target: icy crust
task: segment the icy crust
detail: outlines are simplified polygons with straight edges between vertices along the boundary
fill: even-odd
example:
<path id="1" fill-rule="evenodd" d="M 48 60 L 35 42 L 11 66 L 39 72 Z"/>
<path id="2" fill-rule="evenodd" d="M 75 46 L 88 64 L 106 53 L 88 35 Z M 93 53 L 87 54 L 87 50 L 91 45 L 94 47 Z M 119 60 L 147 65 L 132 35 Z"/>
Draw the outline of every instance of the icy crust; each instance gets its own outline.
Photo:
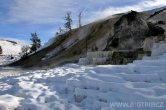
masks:
<path id="1" fill-rule="evenodd" d="M 153 51 L 161 50 L 157 57 L 153 56 L 143 60 L 137 60 L 130 64 L 126 65 L 114 65 L 84 66 L 80 66 L 76 64 L 68 64 L 63 66 L 48 70 L 41 70 L 13 76 L 3 77 L 0 78 L 0 110 L 165 110 L 166 104 L 166 67 L 165 69 L 166 61 L 166 56 L 165 49 L 161 47 L 166 45 L 162 44 L 157 46 Z M 140 105 L 136 105 L 140 103 L 138 102 L 149 103 L 154 103 L 159 105 L 154 106 Z M 126 104 L 124 105 L 112 105 L 115 104 L 120 104 Z M 130 106 L 131 102 L 132 103 L 137 104 Z M 158 49 L 160 47 L 163 49 Z"/>

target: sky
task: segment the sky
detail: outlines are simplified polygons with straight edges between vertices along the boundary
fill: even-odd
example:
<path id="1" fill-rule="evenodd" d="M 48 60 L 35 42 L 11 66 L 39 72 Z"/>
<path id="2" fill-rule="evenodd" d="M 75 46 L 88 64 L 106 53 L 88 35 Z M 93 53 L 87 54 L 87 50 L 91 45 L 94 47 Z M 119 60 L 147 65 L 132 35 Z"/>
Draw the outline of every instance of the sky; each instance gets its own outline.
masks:
<path id="1" fill-rule="evenodd" d="M 82 18 L 82 23 L 85 24 L 92 22 L 96 20 L 104 18 L 113 14 L 119 13 L 126 12 L 131 10 L 142 11 L 148 10 L 164 6 L 166 6 L 166 0 L 0 0 L 0 38 L 16 39 L 23 40 L 28 43 L 30 43 L 30 39 L 31 35 L 32 32 L 36 32 L 43 43 L 47 42 L 50 38 L 55 37 L 55 33 L 58 31 L 59 27 L 63 27 L 64 22 L 65 24 L 64 17 L 66 13 L 66 12 L 70 11 L 72 14 L 73 23 L 73 27 L 77 27 L 78 25 L 78 16 L 79 12 L 83 11 Z"/>

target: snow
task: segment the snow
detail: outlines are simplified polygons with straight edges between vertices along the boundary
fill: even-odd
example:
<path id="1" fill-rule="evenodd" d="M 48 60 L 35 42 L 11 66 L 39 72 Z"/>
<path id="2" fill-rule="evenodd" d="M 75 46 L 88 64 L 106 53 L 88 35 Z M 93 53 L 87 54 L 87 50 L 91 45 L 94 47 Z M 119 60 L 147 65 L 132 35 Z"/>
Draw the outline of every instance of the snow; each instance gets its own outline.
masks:
<path id="1" fill-rule="evenodd" d="M 26 45 L 27 45 L 27 44 L 21 41 L 14 39 L 8 39 L 10 40 L 6 39 L 0 39 L 0 45 L 2 49 L 2 54 L 0 54 L 0 65 L 3 65 L 8 64 L 14 61 L 19 59 L 19 53 L 21 52 L 21 48 Z M 11 58 L 12 57 L 14 58 Z"/>
<path id="2" fill-rule="evenodd" d="M 10 56 L 2 55 L 4 56 L 0 55 L 0 65 L 5 65 L 10 63 L 16 60 L 16 58 L 11 59 L 11 57 Z M 16 56 L 15 55 L 15 57 L 16 57 Z"/>
<path id="3" fill-rule="evenodd" d="M 161 54 L 166 52 L 166 43 L 164 42 L 159 42 L 161 43 L 156 43 L 153 45 L 152 52 L 152 56 L 157 56 L 161 55 Z"/>
<path id="4" fill-rule="evenodd" d="M 82 66 L 75 64 L 67 64 L 61 67 L 57 67 L 53 69 L 43 70 L 39 70 L 16 75 L 12 76 L 1 76 L 0 81 L 0 110 L 165 110 L 166 104 L 166 67 L 165 69 L 166 61 L 166 54 L 164 42 L 160 42 L 158 45 L 153 47 L 152 52 L 153 53 L 159 52 L 161 54 L 157 54 L 148 58 L 147 57 L 143 60 L 137 60 L 127 65 L 109 65 L 87 66 Z"/>
<path id="5" fill-rule="evenodd" d="M 20 98 L 6 94 L 7 95 L 0 96 L 0 110 L 12 110 L 12 109 L 17 107 L 19 104 L 21 100 L 21 98 Z"/>
<path id="6" fill-rule="evenodd" d="M 13 43 L 3 39 L 0 39 L 0 45 L 2 48 L 2 55 L 18 55 L 21 51 L 22 46 L 23 46 L 26 45 L 19 42 L 15 42 L 18 44 Z"/>

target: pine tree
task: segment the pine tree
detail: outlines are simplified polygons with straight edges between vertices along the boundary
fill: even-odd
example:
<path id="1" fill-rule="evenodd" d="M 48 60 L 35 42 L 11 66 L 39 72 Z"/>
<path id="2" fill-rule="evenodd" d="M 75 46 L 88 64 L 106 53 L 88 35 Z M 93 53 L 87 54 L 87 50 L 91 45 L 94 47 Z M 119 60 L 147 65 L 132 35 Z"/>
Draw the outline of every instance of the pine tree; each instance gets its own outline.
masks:
<path id="1" fill-rule="evenodd" d="M 32 45 L 30 50 L 32 50 L 29 52 L 36 52 L 37 49 L 41 47 L 41 41 L 38 37 L 36 31 L 35 33 L 31 33 L 31 37 L 33 38 L 29 39 L 32 41 Z"/>
<path id="2" fill-rule="evenodd" d="M 66 24 L 65 22 L 64 26 L 68 32 L 69 31 L 71 34 L 72 26 L 72 21 L 71 16 L 71 12 L 67 12 L 65 18 Z"/>

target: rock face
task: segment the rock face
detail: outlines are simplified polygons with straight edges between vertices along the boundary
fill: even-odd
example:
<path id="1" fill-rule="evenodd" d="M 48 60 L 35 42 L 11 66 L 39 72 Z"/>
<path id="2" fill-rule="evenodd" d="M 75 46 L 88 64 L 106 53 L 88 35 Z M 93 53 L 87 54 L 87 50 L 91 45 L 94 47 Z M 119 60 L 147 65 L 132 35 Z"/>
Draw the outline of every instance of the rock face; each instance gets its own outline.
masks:
<path id="1" fill-rule="evenodd" d="M 134 50 L 138 48 L 141 48 L 142 44 L 142 43 L 145 39 L 146 38 L 150 36 L 156 36 L 162 34 L 164 34 L 165 30 L 161 27 L 157 26 L 156 25 L 146 21 L 146 20 L 142 14 L 134 11 L 132 11 L 127 14 L 122 16 L 114 25 L 114 32 L 115 34 L 108 40 L 108 44 L 106 50 L 110 50 L 114 49 L 119 50 L 119 49 L 126 50 Z"/>
<path id="2" fill-rule="evenodd" d="M 150 22 L 148 23 L 149 29 L 148 35 L 150 36 L 154 36 L 163 35 L 165 32 L 164 28 L 161 27 L 156 25 L 157 24 L 154 24 Z M 160 22 L 157 23 L 160 24 Z"/>

